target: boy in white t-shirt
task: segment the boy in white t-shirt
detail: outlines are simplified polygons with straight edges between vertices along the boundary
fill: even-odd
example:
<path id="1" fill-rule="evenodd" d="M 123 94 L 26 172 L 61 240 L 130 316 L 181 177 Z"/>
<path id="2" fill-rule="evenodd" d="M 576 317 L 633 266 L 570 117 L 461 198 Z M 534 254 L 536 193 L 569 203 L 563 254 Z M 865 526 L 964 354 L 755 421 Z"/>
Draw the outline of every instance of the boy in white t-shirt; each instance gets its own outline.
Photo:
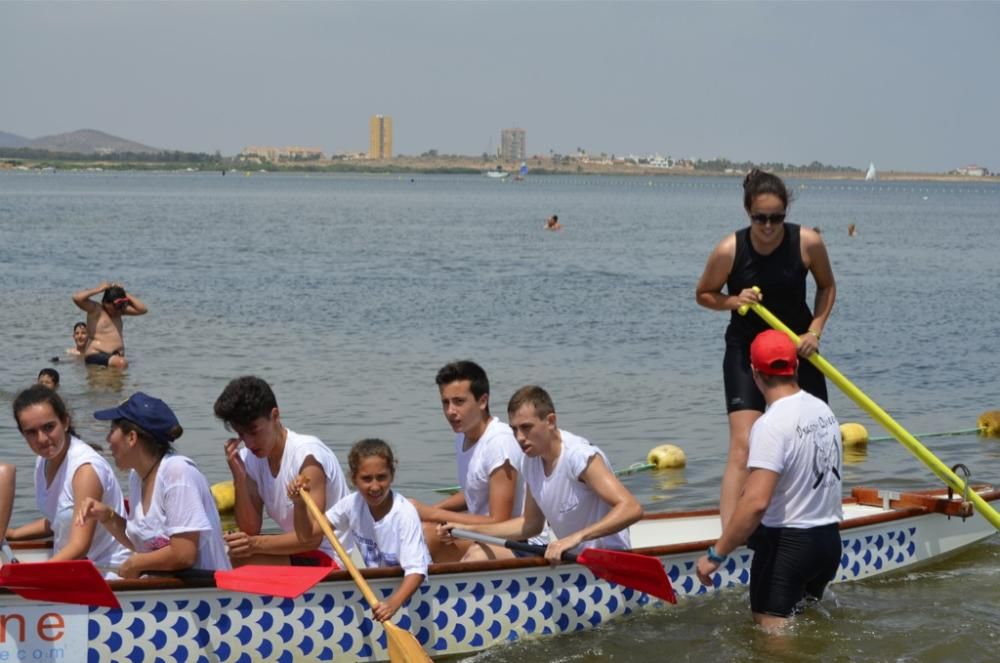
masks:
<path id="1" fill-rule="evenodd" d="M 484 369 L 474 362 L 466 360 L 450 363 L 441 368 L 436 377 L 444 414 L 456 435 L 455 441 L 460 491 L 431 506 L 412 500 L 424 525 L 424 534 L 434 562 L 466 561 L 473 559 L 511 558 L 514 554 L 505 548 L 453 539 L 449 534 L 443 541 L 436 530 L 439 523 L 450 521 L 463 526 L 501 522 L 521 514 L 524 501 L 523 480 L 520 475 L 523 457 L 509 426 L 489 413 L 489 383 Z"/>
<path id="2" fill-rule="evenodd" d="M 225 442 L 226 458 L 233 477 L 235 492 L 235 517 L 239 531 L 227 533 L 225 539 L 234 565 L 257 564 L 288 564 L 302 566 L 335 566 L 336 555 L 317 524 L 313 524 L 311 535 L 300 538 L 296 534 L 294 524 L 294 505 L 286 493 L 287 485 L 301 475 L 307 479 L 312 498 L 322 511 L 348 494 L 347 484 L 333 451 L 317 437 L 297 434 L 283 426 L 275 396 L 267 382 L 255 376 L 244 376 L 231 381 L 215 402 L 214 414 L 239 436 Z M 281 534 L 261 534 L 264 510 L 283 529 Z M 352 548 L 352 541 L 347 537 L 340 539 L 348 553 Z"/>
<path id="3" fill-rule="evenodd" d="M 642 517 L 643 511 L 637 500 L 621 483 L 613 472 L 604 453 L 585 439 L 558 428 L 555 409 L 549 394 L 539 386 L 529 385 L 516 391 L 508 403 L 508 416 L 517 441 L 526 458 L 522 466 L 527 487 L 523 516 L 490 525 L 464 525 L 452 520 L 440 526 L 439 535 L 448 536 L 454 527 L 508 539 L 525 539 L 539 534 L 547 521 L 557 539 L 548 544 L 544 557 L 556 565 L 565 551 L 579 552 L 584 548 L 628 549 L 630 545 L 627 528 Z"/>
<path id="4" fill-rule="evenodd" d="M 697 572 L 702 584 L 711 585 L 711 576 L 733 550 L 746 542 L 754 552 L 750 583 L 751 608 L 755 622 L 768 630 L 780 630 L 800 610 L 804 601 L 821 599 L 826 585 L 834 578 L 842 557 L 839 524 L 843 517 L 841 495 L 841 437 L 838 422 L 827 404 L 799 388 L 796 372 L 798 361 L 796 346 L 785 333 L 769 329 L 759 334 L 750 345 L 750 358 L 754 381 L 766 400 L 767 410 L 753 425 L 749 438 L 748 478 L 733 515 L 715 545 L 698 561 Z"/>

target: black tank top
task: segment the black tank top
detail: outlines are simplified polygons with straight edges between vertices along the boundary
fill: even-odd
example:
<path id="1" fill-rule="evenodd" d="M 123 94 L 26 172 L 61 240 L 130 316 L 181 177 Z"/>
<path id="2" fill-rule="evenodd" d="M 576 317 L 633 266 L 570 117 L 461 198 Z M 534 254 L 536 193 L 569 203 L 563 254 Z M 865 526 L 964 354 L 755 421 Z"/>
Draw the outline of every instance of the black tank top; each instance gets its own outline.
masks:
<path id="1" fill-rule="evenodd" d="M 808 271 L 802 261 L 800 243 L 800 225 L 785 223 L 782 241 L 770 255 L 762 255 L 755 251 L 750 240 L 748 227 L 736 232 L 736 245 L 734 263 L 726 283 L 728 295 L 737 295 L 745 288 L 759 286 L 764 297 L 762 303 L 766 308 L 798 334 L 804 333 L 812 322 L 813 316 L 806 302 L 806 276 Z M 752 311 L 741 317 L 737 311 L 732 311 L 731 320 L 726 332 L 726 343 L 748 343 L 760 332 L 770 327 Z"/>

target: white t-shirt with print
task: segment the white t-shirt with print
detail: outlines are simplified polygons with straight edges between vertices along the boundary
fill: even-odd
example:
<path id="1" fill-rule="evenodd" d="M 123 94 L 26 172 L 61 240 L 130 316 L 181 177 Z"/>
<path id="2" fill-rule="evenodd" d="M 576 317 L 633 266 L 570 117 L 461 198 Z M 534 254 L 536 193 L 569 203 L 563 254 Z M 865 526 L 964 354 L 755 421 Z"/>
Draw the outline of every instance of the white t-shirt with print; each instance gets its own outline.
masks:
<path id="1" fill-rule="evenodd" d="M 89 464 L 96 474 L 103 490 L 101 501 L 113 509 L 118 514 L 125 517 L 125 509 L 121 488 L 108 461 L 95 450 L 77 437 L 71 437 L 67 453 L 51 484 L 47 484 L 45 476 L 45 459 L 37 458 L 34 477 L 37 506 L 48 521 L 53 532 L 53 551 L 59 551 L 68 543 L 72 532 L 75 503 L 73 491 L 73 478 L 81 466 Z M 132 552 L 123 546 L 102 526 L 97 525 L 87 557 L 100 567 L 117 567 L 127 559 Z"/>
<path id="2" fill-rule="evenodd" d="M 611 466 L 604 452 L 584 438 L 560 429 L 561 443 L 561 452 L 550 475 L 545 475 L 542 457 L 525 457 L 523 469 L 528 489 L 547 520 L 552 531 L 557 538 L 562 538 L 600 521 L 612 508 L 592 488 L 579 479 L 594 456 L 599 456 L 611 470 Z M 572 551 L 578 553 L 584 548 L 627 549 L 631 547 L 627 528 L 618 532 L 596 539 L 586 541 Z"/>
<path id="3" fill-rule="evenodd" d="M 391 510 L 381 520 L 375 521 L 367 504 L 361 495 L 355 492 L 343 498 L 327 511 L 327 518 L 336 529 L 345 532 L 350 532 L 367 567 L 379 567 L 402 566 L 405 575 L 417 573 L 426 576 L 430 557 L 424 538 L 421 521 L 415 507 L 397 491 L 393 490 Z"/>
<path id="4" fill-rule="evenodd" d="M 842 490 L 842 443 L 839 425 L 828 405 L 805 391 L 774 401 L 750 429 L 748 468 L 767 469 L 780 474 L 770 503 L 761 523 L 768 527 L 810 528 L 842 521 L 843 517 L 841 496 Z"/>
<path id="5" fill-rule="evenodd" d="M 267 458 L 258 458 L 244 447 L 240 450 L 248 475 L 256 484 L 267 515 L 285 532 L 294 532 L 294 504 L 287 496 L 287 485 L 301 474 L 302 465 L 310 455 L 321 467 L 327 479 L 325 501 L 328 506 L 334 504 L 349 494 L 348 487 L 334 452 L 321 440 L 313 436 L 298 434 L 287 428 L 287 435 L 278 475 L 272 475 Z M 331 545 L 325 538 L 319 548 L 333 559 L 338 559 Z M 342 537 L 338 531 L 338 538 L 347 552 L 352 551 L 353 543 L 349 536 Z"/>
<path id="6" fill-rule="evenodd" d="M 219 515 L 207 481 L 191 459 L 177 454 L 168 454 L 161 459 L 153 485 L 153 490 L 148 511 L 143 509 L 141 478 L 135 470 L 130 471 L 129 488 L 131 510 L 126 525 L 126 534 L 137 552 L 152 552 L 167 546 L 174 535 L 193 532 L 198 532 L 198 553 L 193 569 L 227 570 L 232 568 L 224 543 Z"/>

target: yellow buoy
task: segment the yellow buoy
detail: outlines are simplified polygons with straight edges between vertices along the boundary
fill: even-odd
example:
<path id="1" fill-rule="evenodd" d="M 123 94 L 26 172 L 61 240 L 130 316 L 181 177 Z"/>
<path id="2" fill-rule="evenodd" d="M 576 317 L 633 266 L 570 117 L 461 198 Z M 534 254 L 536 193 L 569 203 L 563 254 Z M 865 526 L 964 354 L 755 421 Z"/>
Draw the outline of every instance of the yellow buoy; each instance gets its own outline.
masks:
<path id="1" fill-rule="evenodd" d="M 656 466 L 656 469 L 681 468 L 686 466 L 686 456 L 684 452 L 680 447 L 670 444 L 665 444 L 652 449 L 647 456 L 647 462 Z"/>
<path id="2" fill-rule="evenodd" d="M 850 447 L 864 445 L 868 444 L 868 433 L 866 429 L 862 424 L 856 423 L 845 423 L 840 425 L 843 447 Z"/>
<path id="3" fill-rule="evenodd" d="M 978 417 L 977 424 L 982 434 L 990 436 L 1000 436 L 1000 410 L 986 411 Z"/>
<path id="4" fill-rule="evenodd" d="M 224 481 L 212 485 L 210 489 L 217 506 L 219 513 L 227 513 L 233 510 L 235 505 L 235 489 L 232 481 Z"/>

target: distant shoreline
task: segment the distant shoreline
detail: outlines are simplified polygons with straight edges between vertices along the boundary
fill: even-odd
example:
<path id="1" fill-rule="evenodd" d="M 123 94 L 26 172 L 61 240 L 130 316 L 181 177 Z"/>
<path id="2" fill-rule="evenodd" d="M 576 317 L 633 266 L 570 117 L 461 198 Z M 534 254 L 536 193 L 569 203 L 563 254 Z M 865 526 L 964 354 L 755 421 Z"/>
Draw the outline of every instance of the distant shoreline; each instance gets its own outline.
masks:
<path id="1" fill-rule="evenodd" d="M 335 160 L 269 163 L 252 163 L 227 160 L 214 163 L 97 161 L 21 159 L 0 159 L 0 171 L 19 170 L 142 171 L 241 172 L 340 173 L 413 175 L 420 174 L 479 174 L 487 170 L 496 170 L 496 161 L 483 162 L 480 158 L 447 157 L 443 158 L 401 157 L 390 160 Z M 689 168 L 657 168 L 633 164 L 605 164 L 576 162 L 554 164 L 550 161 L 531 159 L 528 177 L 543 175 L 594 175 L 659 178 L 664 177 L 685 177 L 742 178 L 745 173 L 737 171 L 718 171 Z M 972 176 L 955 174 L 884 171 L 878 174 L 878 181 L 999 182 L 1000 176 Z M 775 172 L 786 179 L 865 182 L 865 172 L 836 170 L 823 171 L 784 170 Z M 515 179 L 518 164 L 501 164 L 511 180 Z"/>

